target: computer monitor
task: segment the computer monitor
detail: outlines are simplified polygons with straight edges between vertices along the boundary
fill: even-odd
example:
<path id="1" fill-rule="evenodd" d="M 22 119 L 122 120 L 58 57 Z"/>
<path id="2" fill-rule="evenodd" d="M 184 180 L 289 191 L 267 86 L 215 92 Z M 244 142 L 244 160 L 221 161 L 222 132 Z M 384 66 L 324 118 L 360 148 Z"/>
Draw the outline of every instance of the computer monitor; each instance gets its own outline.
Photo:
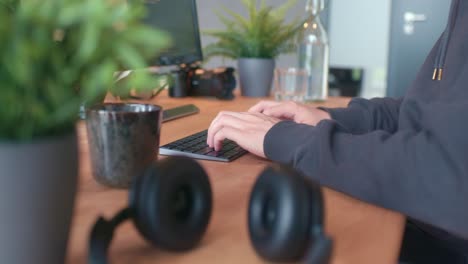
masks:
<path id="1" fill-rule="evenodd" d="M 190 64 L 199 61 L 203 59 L 200 41 L 200 36 L 198 24 L 198 20 L 195 0 L 147 0 L 145 4 L 147 8 L 147 13 L 144 22 L 159 29 L 163 30 L 169 33 L 172 38 L 172 43 L 171 47 L 161 53 L 151 61 L 151 64 L 159 66 L 168 65 L 173 65 Z"/>

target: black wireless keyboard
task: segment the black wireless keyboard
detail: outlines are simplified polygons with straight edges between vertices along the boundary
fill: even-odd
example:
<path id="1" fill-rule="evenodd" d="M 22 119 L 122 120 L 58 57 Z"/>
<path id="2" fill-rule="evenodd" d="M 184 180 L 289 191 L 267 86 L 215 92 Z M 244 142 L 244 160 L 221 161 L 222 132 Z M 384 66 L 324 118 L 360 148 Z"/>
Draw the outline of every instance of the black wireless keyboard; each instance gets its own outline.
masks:
<path id="1" fill-rule="evenodd" d="M 229 162 L 243 155 L 247 152 L 232 141 L 227 139 L 224 140 L 222 148 L 220 151 L 215 151 L 206 144 L 207 134 L 207 130 L 202 131 L 170 143 L 160 147 L 158 152 L 162 155 L 172 156 L 177 155 L 181 155 L 186 156 L 197 159 L 202 159 L 216 161 Z"/>

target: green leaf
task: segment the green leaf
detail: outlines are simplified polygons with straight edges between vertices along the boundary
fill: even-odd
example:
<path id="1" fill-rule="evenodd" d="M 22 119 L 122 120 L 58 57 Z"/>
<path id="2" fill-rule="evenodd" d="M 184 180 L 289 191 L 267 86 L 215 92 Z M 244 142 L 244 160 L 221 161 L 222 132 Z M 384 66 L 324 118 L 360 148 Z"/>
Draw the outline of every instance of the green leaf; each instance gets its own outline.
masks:
<path id="1" fill-rule="evenodd" d="M 259 58 L 274 58 L 280 54 L 286 52 L 293 50 L 293 43 L 297 36 L 301 25 L 300 20 L 296 19 L 290 23 L 284 22 L 284 17 L 286 13 L 296 2 L 296 0 L 289 0 L 277 8 L 267 5 L 265 0 L 261 0 L 258 9 L 256 0 L 241 0 L 248 12 L 248 16 L 245 17 L 226 8 L 222 8 L 225 14 L 217 13 L 220 20 L 224 25 L 226 29 L 214 30 L 206 30 L 202 32 L 206 35 L 215 38 L 215 42 L 205 47 L 204 52 L 207 58 L 215 56 L 220 56 L 232 58 L 246 57 Z"/>
<path id="2" fill-rule="evenodd" d="M 221 14 L 220 13 L 216 13 L 218 17 L 223 23 L 224 25 L 228 27 L 232 27 L 237 22 L 240 27 L 247 31 L 250 30 L 251 25 L 250 25 L 248 20 L 239 14 L 223 6 L 223 10 L 228 14 L 234 18 L 236 20 L 229 20 Z"/>
<path id="3" fill-rule="evenodd" d="M 230 46 L 224 45 L 220 43 L 216 43 L 212 44 L 206 45 L 203 51 L 204 56 L 207 60 L 208 59 L 215 56 L 220 56 L 229 58 L 234 59 L 238 57 L 238 52 L 237 54 L 235 50 L 234 52 Z"/>
<path id="4" fill-rule="evenodd" d="M 79 106 L 83 102 L 92 102 L 101 98 L 105 92 L 113 86 L 115 71 L 123 66 L 134 69 L 146 67 L 146 61 L 171 43 L 167 34 L 144 25 L 142 18 L 145 11 L 143 1 L 107 0 L 0 0 L 0 140 L 26 140 L 69 132 L 74 126 Z M 151 87 L 156 79 L 146 75 L 141 77 L 136 77 L 129 82 L 130 86 Z M 123 87 L 126 92 L 132 87 Z"/>

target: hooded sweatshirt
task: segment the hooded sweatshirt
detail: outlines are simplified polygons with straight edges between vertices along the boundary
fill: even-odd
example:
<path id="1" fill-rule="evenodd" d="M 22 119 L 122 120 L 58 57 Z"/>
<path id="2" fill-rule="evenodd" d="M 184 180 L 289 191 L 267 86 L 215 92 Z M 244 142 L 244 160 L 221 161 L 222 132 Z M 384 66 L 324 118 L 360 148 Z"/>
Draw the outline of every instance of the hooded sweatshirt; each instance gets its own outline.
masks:
<path id="1" fill-rule="evenodd" d="M 289 121 L 279 122 L 269 130 L 264 140 L 264 150 L 267 157 L 277 162 L 289 164 L 309 177 L 323 185 L 370 203 L 402 213 L 410 218 L 422 223 L 423 228 L 438 238 L 445 241 L 460 252 L 468 252 L 468 0 L 453 0 L 447 27 L 431 51 L 406 95 L 401 99 L 381 98 L 368 100 L 359 98 L 353 99 L 346 108 L 327 109 L 333 120 L 323 120 L 314 127 Z"/>

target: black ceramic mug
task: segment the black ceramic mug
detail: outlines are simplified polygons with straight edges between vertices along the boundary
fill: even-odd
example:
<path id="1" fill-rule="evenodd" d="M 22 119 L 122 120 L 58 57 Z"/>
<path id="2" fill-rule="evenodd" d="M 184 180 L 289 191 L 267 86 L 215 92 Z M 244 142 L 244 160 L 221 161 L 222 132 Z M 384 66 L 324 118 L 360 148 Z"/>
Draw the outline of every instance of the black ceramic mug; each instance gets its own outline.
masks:
<path id="1" fill-rule="evenodd" d="M 107 103 L 97 105 L 88 109 L 86 120 L 91 164 L 94 178 L 100 183 L 107 186 L 119 188 L 128 188 L 132 182 L 133 178 L 140 174 L 157 156 L 159 147 L 160 131 L 162 116 L 162 108 L 156 105 L 142 104 Z"/>

